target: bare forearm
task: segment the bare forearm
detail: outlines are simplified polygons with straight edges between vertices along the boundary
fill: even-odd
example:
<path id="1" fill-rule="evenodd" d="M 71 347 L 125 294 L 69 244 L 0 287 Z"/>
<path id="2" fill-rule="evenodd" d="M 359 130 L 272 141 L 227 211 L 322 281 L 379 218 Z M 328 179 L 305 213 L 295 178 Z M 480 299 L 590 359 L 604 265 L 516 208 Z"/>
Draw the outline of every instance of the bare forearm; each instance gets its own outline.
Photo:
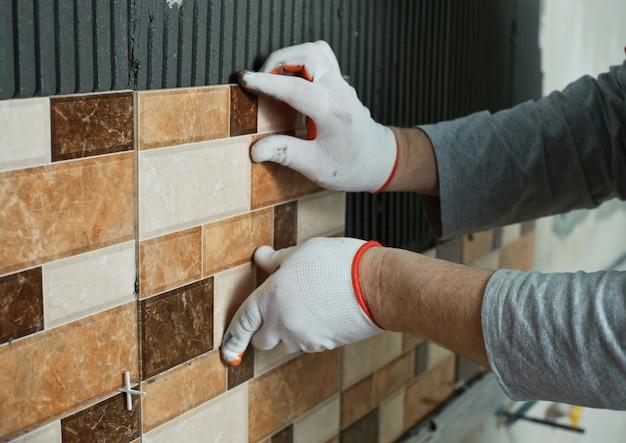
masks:
<path id="1" fill-rule="evenodd" d="M 484 289 L 492 272 L 446 262 L 406 251 L 390 248 L 371 248 L 362 258 L 359 269 L 363 291 L 372 314 L 382 327 L 389 330 L 414 333 L 434 341 L 447 348 L 484 366 L 488 366 L 481 323 L 481 311 Z"/>
<path id="2" fill-rule="evenodd" d="M 439 194 L 439 188 L 437 166 L 434 150 L 429 139 L 424 132 L 416 128 L 404 128 L 390 127 L 396 139 L 398 151 L 398 159 L 397 168 L 393 179 L 386 191 L 399 191 L 416 192 L 422 194 L 435 196 Z"/>

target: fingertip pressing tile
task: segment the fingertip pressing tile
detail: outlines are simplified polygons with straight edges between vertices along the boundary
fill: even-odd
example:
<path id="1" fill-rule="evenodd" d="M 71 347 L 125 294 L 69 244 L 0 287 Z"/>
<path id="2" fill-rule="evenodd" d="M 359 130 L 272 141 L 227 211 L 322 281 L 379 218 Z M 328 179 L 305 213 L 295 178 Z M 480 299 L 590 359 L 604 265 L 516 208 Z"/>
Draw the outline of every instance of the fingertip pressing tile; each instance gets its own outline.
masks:
<path id="1" fill-rule="evenodd" d="M 244 90 L 235 84 L 230 87 L 230 137 L 255 133 L 257 132 L 257 123 L 258 101 L 257 96 Z"/>
<path id="2" fill-rule="evenodd" d="M 0 277 L 0 344 L 20 338 L 42 330 L 44 326 L 43 295 L 42 286 L 42 276 L 41 267 Z"/>
<path id="3" fill-rule="evenodd" d="M 228 366 L 228 389 L 231 389 L 251 379 L 254 374 L 254 358 L 255 350 L 253 346 L 249 346 L 244 353 L 240 364 L 235 367 L 231 366 Z"/>
<path id="4" fill-rule="evenodd" d="M 214 275 L 214 348 L 218 348 L 221 344 L 224 332 L 230 320 L 239 306 L 251 293 L 253 289 L 253 266 L 250 262 L 216 274 Z"/>

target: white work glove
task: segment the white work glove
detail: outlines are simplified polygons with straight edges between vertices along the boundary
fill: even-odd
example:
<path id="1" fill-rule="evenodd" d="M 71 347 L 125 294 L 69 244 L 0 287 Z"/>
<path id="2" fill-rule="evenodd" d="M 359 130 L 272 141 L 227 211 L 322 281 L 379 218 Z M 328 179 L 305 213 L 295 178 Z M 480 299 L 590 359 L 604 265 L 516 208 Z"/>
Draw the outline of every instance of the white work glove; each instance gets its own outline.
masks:
<path id="1" fill-rule="evenodd" d="M 288 104 L 314 121 L 314 127 L 309 126 L 309 140 L 283 135 L 270 136 L 257 141 L 251 151 L 252 160 L 256 162 L 272 161 L 295 169 L 324 188 L 341 191 L 358 192 L 382 192 L 391 181 L 397 165 L 397 148 L 394 134 L 389 128 L 377 123 L 372 119 L 369 111 L 360 101 L 355 91 L 342 77 L 337 59 L 328 44 L 324 40 L 280 49 L 274 52 L 267 59 L 260 72 L 243 72 L 240 78 L 242 86 L 254 92 L 271 96 Z M 305 78 L 280 74 L 297 73 Z"/>
<path id="2" fill-rule="evenodd" d="M 224 360 L 235 366 L 239 364 L 244 352 L 251 340 L 256 349 L 269 350 L 282 343 L 287 352 L 292 353 L 297 351 L 318 352 L 361 340 L 376 334 L 381 330 L 376 324 L 361 293 L 358 277 L 358 265 L 362 254 L 368 249 L 380 243 L 348 238 L 313 238 L 301 246 L 275 251 L 270 246 L 262 246 L 255 252 L 254 259 L 258 266 L 267 272 L 275 271 L 263 284 L 252 293 L 238 309 L 224 335 L 221 352 Z"/>

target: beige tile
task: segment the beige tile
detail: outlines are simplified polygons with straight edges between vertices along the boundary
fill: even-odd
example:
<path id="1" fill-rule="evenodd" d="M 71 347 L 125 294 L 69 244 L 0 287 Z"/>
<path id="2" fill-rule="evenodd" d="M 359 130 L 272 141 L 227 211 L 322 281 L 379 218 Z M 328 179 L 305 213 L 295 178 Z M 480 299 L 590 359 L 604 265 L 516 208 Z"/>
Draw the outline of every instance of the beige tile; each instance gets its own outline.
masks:
<path id="1" fill-rule="evenodd" d="M 517 223 L 518 224 L 509 225 L 502 228 L 502 235 L 501 246 L 505 246 L 511 243 L 520 237 L 521 233 L 521 224 Z"/>
<path id="2" fill-rule="evenodd" d="M 329 400 L 325 402 L 295 422 L 293 426 L 293 443 L 325 443 L 339 432 L 340 402 L 339 395 L 336 395 Z"/>
<path id="3" fill-rule="evenodd" d="M 357 343 L 345 346 L 343 349 L 343 375 L 342 386 L 345 388 L 351 385 L 358 380 L 380 368 L 397 357 L 402 353 L 402 334 L 398 333 L 385 331 L 375 336 Z"/>
<path id="4" fill-rule="evenodd" d="M 11 443 L 62 443 L 61 423 L 58 419 L 50 423 L 12 440 Z"/>
<path id="5" fill-rule="evenodd" d="M 219 86 L 145 91 L 137 92 L 138 112 L 138 145 L 140 149 L 168 146 L 228 137 L 229 128 L 230 90 L 228 84 Z"/>
<path id="6" fill-rule="evenodd" d="M 50 98 L 34 98 L 30 99 L 0 100 L 0 147 L 0 172 L 4 171 L 50 163 L 51 159 L 50 105 Z"/>
<path id="7" fill-rule="evenodd" d="M 300 355 L 300 353 L 287 353 L 280 344 L 271 350 L 265 351 L 255 350 L 254 375 L 257 376 L 274 368 Z"/>
<path id="8" fill-rule="evenodd" d="M 379 409 L 379 443 L 390 443 L 396 440 L 403 432 L 404 411 L 405 393 L 405 388 L 399 390 L 390 397 L 381 403 Z"/>
<path id="9" fill-rule="evenodd" d="M 51 330 L 0 346 L 0 359 L 2 366 L 0 373 L 0 423 L 0 438 L 15 433 L 49 419 L 84 402 L 108 393 L 121 385 L 123 371 L 130 371 L 132 380 L 136 380 L 138 376 L 136 304 L 133 302 Z"/>
<path id="10" fill-rule="evenodd" d="M 264 95 L 260 95 L 258 101 L 258 111 L 257 132 L 261 133 L 290 130 L 299 128 L 304 125 L 304 120 L 295 110 L 284 103 L 270 97 Z"/>
<path id="11" fill-rule="evenodd" d="M 297 229 L 298 243 L 301 243 L 313 237 L 336 233 L 344 230 L 345 223 L 346 193 L 328 192 L 301 199 L 298 204 Z"/>
<path id="12" fill-rule="evenodd" d="M 341 395 L 341 427 L 345 428 L 366 414 L 374 405 L 374 391 L 373 376 L 371 375 L 356 383 L 349 388 L 343 391 Z"/>
<path id="13" fill-rule="evenodd" d="M 500 256 L 500 265 L 502 268 L 522 270 L 523 271 L 529 271 L 533 268 L 534 254 L 535 234 L 534 230 L 509 244 L 501 249 Z"/>
<path id="14" fill-rule="evenodd" d="M 493 237 L 493 233 L 492 229 L 487 231 L 483 231 L 464 236 L 462 242 L 462 263 L 468 264 L 490 253 L 492 249 Z"/>
<path id="15" fill-rule="evenodd" d="M 251 263 L 246 263 L 237 267 L 216 274 L 214 278 L 214 349 L 219 348 L 226 328 L 235 311 L 253 290 L 253 267 Z"/>
<path id="16" fill-rule="evenodd" d="M 140 284 L 141 298 L 170 289 L 175 288 L 200 278 L 202 273 L 201 256 L 201 227 L 196 227 L 140 242 Z"/>
<path id="17" fill-rule="evenodd" d="M 133 153 L 122 153 L 8 172 L 0 173 L 0 275 L 5 273 L 133 239 L 135 226 L 134 169 Z"/>
<path id="18" fill-rule="evenodd" d="M 409 349 L 411 349 L 415 347 L 424 340 L 422 337 L 419 337 L 411 333 L 403 333 L 403 341 L 402 350 L 405 351 Z"/>
<path id="19" fill-rule="evenodd" d="M 226 368 L 221 361 L 219 351 L 212 351 L 175 368 L 141 384 L 141 389 L 147 393 L 142 398 L 142 415 L 143 431 L 146 432 L 223 393 L 226 389 Z"/>
<path id="20" fill-rule="evenodd" d="M 250 205 L 250 162 L 248 150 L 249 137 L 183 145 L 174 148 L 143 151 L 139 153 L 139 226 L 140 240 L 196 225 L 246 211 Z"/>
<path id="21" fill-rule="evenodd" d="M 454 357 L 454 353 L 447 349 L 440 346 L 433 342 L 428 342 L 428 362 L 425 370 L 427 371 L 433 368 L 443 362 L 449 359 Z"/>
<path id="22" fill-rule="evenodd" d="M 169 443 L 174 442 L 197 443 L 219 443 L 223 442 L 236 443 L 248 443 L 247 434 L 248 384 L 244 384 L 214 399 L 195 408 L 167 423 L 144 434 L 142 438 L 143 443 Z"/>
<path id="23" fill-rule="evenodd" d="M 408 382 L 413 377 L 413 368 L 414 356 L 413 352 L 408 352 L 377 371 L 374 375 L 374 390 L 376 403 L 378 403 L 388 396 L 394 391 Z"/>
<path id="24" fill-rule="evenodd" d="M 497 270 L 500 266 L 500 251 L 496 250 L 491 252 L 475 261 L 470 265 L 477 267 L 488 270 Z"/>
<path id="25" fill-rule="evenodd" d="M 84 317 L 98 311 L 135 300 L 134 290 L 136 273 L 135 260 L 135 241 L 130 241 L 105 248 L 52 262 L 43 266 L 44 314 L 44 320 L 46 329 Z"/>
<path id="26" fill-rule="evenodd" d="M 208 276 L 220 271 L 242 264 L 252 259 L 254 252 L 260 245 L 273 245 L 273 212 L 271 208 L 242 215 L 203 226 L 203 276 Z"/>

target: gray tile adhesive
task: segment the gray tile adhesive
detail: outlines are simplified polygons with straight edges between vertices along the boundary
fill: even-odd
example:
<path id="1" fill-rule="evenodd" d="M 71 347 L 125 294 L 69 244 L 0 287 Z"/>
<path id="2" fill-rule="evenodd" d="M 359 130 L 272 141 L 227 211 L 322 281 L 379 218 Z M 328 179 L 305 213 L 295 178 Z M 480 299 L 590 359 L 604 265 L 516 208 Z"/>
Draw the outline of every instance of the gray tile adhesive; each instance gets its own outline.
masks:
<path id="1" fill-rule="evenodd" d="M 257 67 L 273 49 L 306 41 L 324 39 L 335 49 L 342 67 L 373 116 L 382 123 L 407 126 L 457 117 L 481 109 L 497 110 L 541 95 L 541 78 L 538 42 L 539 0 L 132 0 L 0 0 L 0 99 L 126 89 L 154 89 L 226 83 L 233 80 L 233 74 L 243 68 Z M 423 214 L 420 198 L 414 195 L 401 193 L 384 195 L 354 194 L 348 196 L 347 235 L 381 240 L 386 245 L 421 250 L 434 243 L 434 237 Z"/>

